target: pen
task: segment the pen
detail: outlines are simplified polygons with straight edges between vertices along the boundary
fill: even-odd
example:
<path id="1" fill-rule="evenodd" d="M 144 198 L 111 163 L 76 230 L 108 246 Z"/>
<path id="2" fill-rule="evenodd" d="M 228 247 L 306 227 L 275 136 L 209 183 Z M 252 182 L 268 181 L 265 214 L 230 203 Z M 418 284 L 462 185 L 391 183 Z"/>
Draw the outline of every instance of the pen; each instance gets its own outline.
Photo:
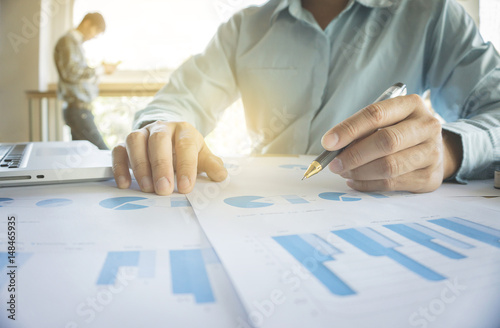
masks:
<path id="1" fill-rule="evenodd" d="M 334 151 L 329 151 L 325 150 L 312 162 L 306 171 L 302 179 L 303 180 L 308 178 L 318 173 L 322 170 L 338 155 L 346 148 L 350 145 L 348 145 L 341 149 Z M 407 90 L 405 84 L 401 83 L 396 83 L 389 88 L 380 96 L 373 102 L 375 103 L 397 97 L 406 95 Z"/>

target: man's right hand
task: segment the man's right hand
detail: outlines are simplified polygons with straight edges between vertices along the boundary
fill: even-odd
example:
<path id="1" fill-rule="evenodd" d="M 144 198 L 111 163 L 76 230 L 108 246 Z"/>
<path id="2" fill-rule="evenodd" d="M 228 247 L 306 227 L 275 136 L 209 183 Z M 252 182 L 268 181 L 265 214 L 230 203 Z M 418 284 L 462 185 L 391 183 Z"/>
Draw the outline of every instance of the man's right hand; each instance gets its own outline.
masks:
<path id="1" fill-rule="evenodd" d="M 186 122 L 171 122 L 157 121 L 131 133 L 127 136 L 126 143 L 117 146 L 112 150 L 114 178 L 119 188 L 124 189 L 129 187 L 131 183 L 131 177 L 129 171 L 129 164 L 132 169 L 135 177 L 140 187 L 143 192 L 155 192 L 160 195 L 170 195 L 174 190 L 174 171 L 176 172 L 178 193 L 188 193 L 193 189 L 198 172 L 206 172 L 209 178 L 217 182 L 223 181 L 227 176 L 227 172 L 220 158 L 212 154 L 205 143 L 202 135 L 190 124 Z"/>

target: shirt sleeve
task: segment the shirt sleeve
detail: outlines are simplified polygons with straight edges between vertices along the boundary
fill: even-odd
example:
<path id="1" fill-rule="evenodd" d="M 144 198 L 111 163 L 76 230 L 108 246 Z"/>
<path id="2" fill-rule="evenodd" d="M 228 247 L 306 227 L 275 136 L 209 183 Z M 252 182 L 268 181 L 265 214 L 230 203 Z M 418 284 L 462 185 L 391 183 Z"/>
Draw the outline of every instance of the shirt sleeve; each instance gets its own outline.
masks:
<path id="1" fill-rule="evenodd" d="M 82 80 L 86 80 L 96 77 L 96 70 L 93 68 L 88 66 L 84 58 L 80 52 L 78 43 L 72 42 L 68 37 L 63 37 L 58 43 L 55 50 L 54 57 L 56 65 L 60 78 L 66 83 L 77 84 Z"/>
<path id="2" fill-rule="evenodd" d="M 134 121 L 134 128 L 139 128 L 149 123 L 157 120 L 174 121 L 185 121 L 190 123 L 205 136 L 215 127 L 219 114 L 238 98 L 239 94 L 235 76 L 235 51 L 238 39 L 240 22 L 240 16 L 237 14 L 226 23 L 221 25 L 203 53 L 190 58 L 176 70 L 172 74 L 169 81 L 155 96 L 152 102 L 144 109 L 136 113 Z"/>
<path id="3" fill-rule="evenodd" d="M 470 179 L 484 179 L 493 177 L 495 162 L 500 161 L 500 57 L 491 43 L 485 43 L 479 33 L 475 24 L 462 7 L 454 0 L 439 1 L 441 8 L 436 8 L 439 14 L 436 18 L 428 36 L 428 46 L 425 70 L 427 88 L 431 90 L 431 99 L 434 109 L 448 122 L 442 125 L 444 130 L 459 136 L 462 144 L 463 158 L 458 171 L 451 179 L 463 183 Z"/>

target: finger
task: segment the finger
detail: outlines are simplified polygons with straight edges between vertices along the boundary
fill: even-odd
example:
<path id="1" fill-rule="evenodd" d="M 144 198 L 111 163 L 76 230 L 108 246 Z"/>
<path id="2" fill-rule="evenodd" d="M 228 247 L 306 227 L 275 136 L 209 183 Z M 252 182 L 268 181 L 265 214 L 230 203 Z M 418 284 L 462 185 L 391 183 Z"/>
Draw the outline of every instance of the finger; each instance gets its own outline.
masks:
<path id="1" fill-rule="evenodd" d="M 340 173 L 357 168 L 375 160 L 411 147 L 419 144 L 431 138 L 440 138 L 441 134 L 441 123 L 431 115 L 415 119 L 409 119 L 394 125 L 380 129 L 368 136 L 349 146 L 329 164 L 329 166 L 333 173 Z"/>
<path id="2" fill-rule="evenodd" d="M 422 193 L 436 190 L 442 184 L 442 166 L 437 165 L 433 165 L 426 168 L 414 171 L 395 178 L 375 180 L 347 180 L 347 185 L 352 188 L 359 191 L 408 191 L 416 193 Z"/>
<path id="3" fill-rule="evenodd" d="M 129 170 L 128 157 L 127 151 L 124 144 L 119 144 L 113 148 L 112 153 L 112 168 L 115 180 L 117 184 L 118 188 L 123 189 L 129 188 L 131 182 L 131 178 Z"/>
<path id="4" fill-rule="evenodd" d="M 154 190 L 151 175 L 151 170 L 149 161 L 147 144 L 149 135 L 149 131 L 145 128 L 144 128 L 131 132 L 127 137 L 126 142 L 126 146 L 129 158 L 130 165 L 133 171 L 135 177 L 140 187 L 143 192 L 153 192 Z"/>
<path id="5" fill-rule="evenodd" d="M 160 195 L 168 195 L 172 193 L 174 189 L 174 172 L 172 158 L 172 129 L 171 125 L 165 124 L 153 124 L 146 127 L 149 131 L 148 150 L 148 156 L 151 169 L 154 188 L 155 192 Z"/>
<path id="6" fill-rule="evenodd" d="M 417 109 L 421 107 L 426 108 L 422 100 L 418 95 L 409 95 L 386 100 L 367 106 L 331 129 L 322 137 L 322 146 L 328 150 L 335 150 L 340 149 L 348 145 L 354 140 L 361 138 L 381 128 L 394 124 L 403 120 L 413 113 Z"/>
<path id="7" fill-rule="evenodd" d="M 440 148 L 437 143 L 429 141 L 387 156 L 375 160 L 352 170 L 346 171 L 340 174 L 343 178 L 357 180 L 374 180 L 395 178 L 420 169 L 424 168 L 441 161 Z"/>
<path id="8" fill-rule="evenodd" d="M 226 179 L 228 174 L 227 170 L 224 166 L 222 159 L 212 154 L 206 145 L 202 149 L 199 154 L 199 158 L 198 163 L 199 171 L 206 172 L 209 178 L 214 181 L 218 182 L 222 181 Z"/>
<path id="9" fill-rule="evenodd" d="M 203 137 L 192 126 L 187 123 L 178 123 L 175 132 L 175 145 L 177 180 L 177 188 L 180 193 L 189 193 L 192 189 L 196 180 L 198 160 L 198 154 L 202 147 Z"/>

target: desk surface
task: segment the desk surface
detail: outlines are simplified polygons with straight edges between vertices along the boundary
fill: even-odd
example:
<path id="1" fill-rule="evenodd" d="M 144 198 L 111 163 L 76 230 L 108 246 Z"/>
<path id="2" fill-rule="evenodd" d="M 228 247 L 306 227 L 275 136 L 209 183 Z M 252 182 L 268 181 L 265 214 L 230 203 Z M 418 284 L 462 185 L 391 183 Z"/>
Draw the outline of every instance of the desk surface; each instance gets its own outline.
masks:
<path id="1" fill-rule="evenodd" d="M 347 190 L 328 174 L 314 180 L 307 187 L 281 184 L 302 174 L 302 166 L 310 161 L 308 157 L 241 159 L 227 162 L 231 179 L 217 185 L 201 177 L 189 199 L 178 194 L 167 197 L 141 193 L 136 184 L 129 190 L 118 190 L 113 181 L 104 182 L 0 189 L 0 241 L 3 249 L 0 254 L 0 299 L 10 299 L 9 284 L 16 285 L 16 322 L 9 320 L 6 301 L 0 319 L 0 327 L 252 327 L 302 327 L 306 326 L 371 327 L 468 327 L 498 327 L 500 299 L 500 234 L 500 198 L 484 198 L 476 195 L 499 196 L 500 192 L 489 188 L 489 181 L 473 183 L 466 190 L 447 185 L 441 193 L 421 195 L 380 193 L 362 194 Z M 8 224 L 15 220 L 15 245 L 14 264 L 8 262 Z M 263 182 L 262 167 L 272 168 L 273 180 Z M 13 281 L 6 274 L 9 265 L 16 265 Z"/>

